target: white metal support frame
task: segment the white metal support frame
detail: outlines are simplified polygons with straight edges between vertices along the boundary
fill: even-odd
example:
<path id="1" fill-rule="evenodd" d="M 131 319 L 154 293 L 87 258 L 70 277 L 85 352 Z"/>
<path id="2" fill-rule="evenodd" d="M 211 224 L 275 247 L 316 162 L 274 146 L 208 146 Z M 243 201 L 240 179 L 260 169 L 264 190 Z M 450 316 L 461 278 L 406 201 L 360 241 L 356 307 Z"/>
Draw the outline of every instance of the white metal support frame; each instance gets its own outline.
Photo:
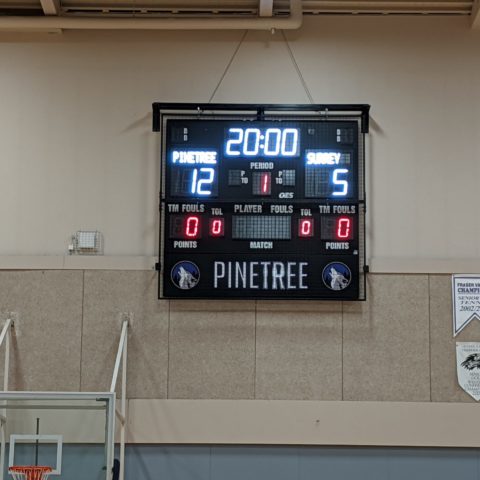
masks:
<path id="1" fill-rule="evenodd" d="M 0 348 L 5 341 L 4 381 L 3 384 L 3 391 L 8 391 L 9 375 L 10 346 L 12 331 L 14 327 L 14 314 L 10 314 L 5 323 L 0 334 Z M 4 476 L 6 440 L 6 409 L 1 409 L 0 414 L 0 480 L 3 480 Z"/>
<path id="2" fill-rule="evenodd" d="M 259 16 L 262 17 L 272 17 L 273 15 L 273 0 L 259 0 Z"/>
<path id="3" fill-rule="evenodd" d="M 122 426 L 122 456 L 124 451 L 125 440 L 126 394 L 126 337 L 129 315 L 124 319 L 120 344 L 112 382 L 112 392 L 9 392 L 9 371 L 11 338 L 14 331 L 17 316 L 16 312 L 10 312 L 0 334 L 0 349 L 5 342 L 5 354 L 3 390 L 0 391 L 0 480 L 4 480 L 5 464 L 6 438 L 7 408 L 12 408 L 8 401 L 27 401 L 36 400 L 53 402 L 59 400 L 73 400 L 104 402 L 105 406 L 83 406 L 75 407 L 90 410 L 105 410 L 106 419 L 105 426 L 105 443 L 106 479 L 111 480 L 114 460 L 115 412 L 119 415 Z M 122 389 L 122 398 L 121 413 L 116 412 L 115 405 L 116 399 L 115 388 L 122 352 L 123 354 Z M 61 447 L 59 455 L 57 448 L 57 466 L 61 465 Z M 56 409 L 71 408 L 68 406 L 57 406 Z M 46 439 L 49 435 L 40 435 L 39 439 Z M 16 435 L 18 439 L 23 436 Z M 12 448 L 10 455 L 14 454 Z M 60 436 L 56 435 L 57 441 Z"/>
<path id="4" fill-rule="evenodd" d="M 59 15 L 61 10 L 60 4 L 60 0 L 40 0 L 43 11 L 45 15 Z"/>
<path id="5" fill-rule="evenodd" d="M 480 26 L 480 0 L 475 0 L 472 6 L 471 17 L 471 22 L 472 28 L 479 28 Z"/>
<path id="6" fill-rule="evenodd" d="M 110 390 L 111 393 L 115 393 L 117 381 L 121 362 L 122 376 L 120 410 L 116 409 L 116 415 L 120 423 L 120 469 L 119 480 L 124 480 L 125 466 L 124 468 L 125 458 L 126 414 L 126 396 L 127 374 L 127 360 L 128 330 L 129 324 L 132 319 L 132 314 L 124 312 L 123 317 L 121 334 L 114 368 Z"/>

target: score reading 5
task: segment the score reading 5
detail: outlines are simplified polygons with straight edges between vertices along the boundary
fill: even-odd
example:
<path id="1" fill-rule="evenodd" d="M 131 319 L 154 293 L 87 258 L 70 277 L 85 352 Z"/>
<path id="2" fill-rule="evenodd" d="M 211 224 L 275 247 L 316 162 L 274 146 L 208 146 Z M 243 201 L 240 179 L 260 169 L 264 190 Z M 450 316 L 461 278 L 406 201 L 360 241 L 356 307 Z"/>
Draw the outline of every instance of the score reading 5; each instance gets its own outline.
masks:
<path id="1" fill-rule="evenodd" d="M 225 146 L 225 157 L 237 157 L 242 156 L 253 157 L 257 156 L 274 157 L 294 157 L 298 156 L 299 146 L 299 129 L 295 128 L 268 128 L 264 129 L 256 128 L 230 128 L 227 132 L 227 138 Z"/>
<path id="2" fill-rule="evenodd" d="M 305 161 L 305 196 L 308 198 L 322 198 L 327 197 L 346 198 L 350 198 L 354 195 L 350 187 L 353 183 L 353 173 L 351 170 L 351 153 L 347 151 L 334 151 L 319 149 L 321 150 L 306 150 Z"/>

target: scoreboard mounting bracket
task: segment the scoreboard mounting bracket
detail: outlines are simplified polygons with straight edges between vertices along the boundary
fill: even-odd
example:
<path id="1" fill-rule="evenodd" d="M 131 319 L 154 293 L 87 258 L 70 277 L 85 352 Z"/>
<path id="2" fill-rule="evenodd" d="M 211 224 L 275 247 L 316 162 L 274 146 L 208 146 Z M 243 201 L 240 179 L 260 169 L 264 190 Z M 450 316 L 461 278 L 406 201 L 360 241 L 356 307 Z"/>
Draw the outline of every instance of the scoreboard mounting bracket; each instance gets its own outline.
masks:
<path id="1" fill-rule="evenodd" d="M 266 111 L 279 113 L 312 112 L 322 115 L 328 116 L 329 112 L 333 115 L 344 114 L 348 116 L 352 115 L 361 117 L 361 133 L 369 133 L 369 117 L 370 105 L 366 104 L 248 104 L 198 103 L 168 103 L 154 102 L 152 105 L 153 112 L 152 119 L 152 132 L 160 132 L 162 123 L 162 115 L 171 112 L 194 112 L 199 115 L 206 114 L 211 114 L 218 111 L 241 112 L 256 112 L 258 120 L 261 120 Z"/>
<path id="2" fill-rule="evenodd" d="M 365 199 L 365 136 L 369 129 L 369 104 L 327 104 L 305 105 L 153 103 L 153 132 L 161 132 L 160 151 L 160 193 L 159 260 L 156 267 L 159 272 L 159 298 L 196 299 L 278 299 L 365 300 L 366 296 Z"/>

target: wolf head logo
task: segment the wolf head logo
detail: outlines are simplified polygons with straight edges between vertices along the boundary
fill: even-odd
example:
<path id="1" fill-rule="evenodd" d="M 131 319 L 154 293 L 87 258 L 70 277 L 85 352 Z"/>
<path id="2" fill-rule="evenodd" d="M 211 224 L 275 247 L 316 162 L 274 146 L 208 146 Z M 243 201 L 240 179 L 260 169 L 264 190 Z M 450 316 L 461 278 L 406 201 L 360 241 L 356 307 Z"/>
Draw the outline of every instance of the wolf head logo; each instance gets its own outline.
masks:
<path id="1" fill-rule="evenodd" d="M 350 268 L 346 265 L 340 262 L 331 262 L 325 266 L 322 273 L 322 277 L 324 285 L 330 290 L 339 291 L 343 290 L 348 287 L 351 281 L 352 275 Z"/>
<path id="2" fill-rule="evenodd" d="M 461 366 L 468 370 L 480 369 L 480 353 L 475 353 L 468 356 L 467 357 L 461 364 Z"/>
<path id="3" fill-rule="evenodd" d="M 180 267 L 179 270 L 178 275 L 179 279 L 178 280 L 179 288 L 182 289 L 189 289 L 195 286 L 197 282 L 197 281 L 191 273 L 187 271 L 182 267 Z"/>
<path id="4" fill-rule="evenodd" d="M 195 287 L 199 283 L 200 275 L 200 271 L 197 265 L 192 262 L 188 261 L 181 261 L 174 265 L 171 271 L 171 278 L 174 285 L 178 288 L 182 290 L 189 290 Z"/>
<path id="5" fill-rule="evenodd" d="M 332 267 L 330 270 L 329 275 L 330 273 L 331 281 L 330 286 L 332 290 L 341 290 L 348 286 L 349 280 L 346 278 L 339 272 L 334 268 Z"/>

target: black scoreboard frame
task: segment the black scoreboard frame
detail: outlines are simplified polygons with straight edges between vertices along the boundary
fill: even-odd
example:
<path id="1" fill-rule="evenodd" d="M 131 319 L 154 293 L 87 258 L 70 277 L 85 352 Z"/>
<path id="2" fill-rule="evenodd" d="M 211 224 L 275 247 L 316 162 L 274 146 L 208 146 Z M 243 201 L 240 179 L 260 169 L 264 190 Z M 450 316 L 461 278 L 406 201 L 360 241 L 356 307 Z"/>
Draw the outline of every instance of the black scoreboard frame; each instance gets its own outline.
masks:
<path id="1" fill-rule="evenodd" d="M 160 148 L 159 237 L 159 258 L 156 268 L 158 272 L 158 298 L 187 299 L 262 299 L 348 301 L 366 301 L 366 275 L 369 270 L 366 260 L 366 227 L 365 223 L 366 209 L 365 167 L 366 160 L 365 145 L 365 136 L 369 131 L 369 118 L 370 104 L 258 104 L 166 103 L 154 102 L 153 106 L 152 131 L 161 133 Z M 355 284 L 351 293 L 344 294 L 335 291 L 318 294 L 303 291 L 301 295 L 286 295 L 280 290 L 266 292 L 261 289 L 246 295 L 241 292 L 221 292 L 211 293 L 211 288 L 198 294 L 195 288 L 186 290 L 165 285 L 166 281 L 173 284 L 173 271 L 177 264 L 172 268 L 170 259 L 167 259 L 168 269 L 165 269 L 166 258 L 170 255 L 165 252 L 166 237 L 168 233 L 166 205 L 166 195 L 167 191 L 165 179 L 166 169 L 166 129 L 168 120 L 209 120 L 251 122 L 277 121 L 290 122 L 356 122 L 358 126 L 358 133 L 356 157 L 358 161 L 356 175 L 356 197 L 353 201 L 337 200 L 322 200 L 322 204 L 358 204 L 354 219 L 358 223 L 356 230 L 358 234 L 358 272 L 351 282 Z M 188 258 L 207 254 L 184 251 L 181 256 L 185 257 L 185 261 L 176 263 L 191 263 Z M 204 199 L 193 198 L 178 201 L 183 204 L 198 203 Z M 288 200 L 300 205 L 303 200 Z M 245 259 L 249 254 L 243 254 Z M 245 202 L 253 201 L 248 198 Z M 279 199 L 275 203 L 282 203 Z M 313 199 L 311 203 L 319 200 Z"/>

